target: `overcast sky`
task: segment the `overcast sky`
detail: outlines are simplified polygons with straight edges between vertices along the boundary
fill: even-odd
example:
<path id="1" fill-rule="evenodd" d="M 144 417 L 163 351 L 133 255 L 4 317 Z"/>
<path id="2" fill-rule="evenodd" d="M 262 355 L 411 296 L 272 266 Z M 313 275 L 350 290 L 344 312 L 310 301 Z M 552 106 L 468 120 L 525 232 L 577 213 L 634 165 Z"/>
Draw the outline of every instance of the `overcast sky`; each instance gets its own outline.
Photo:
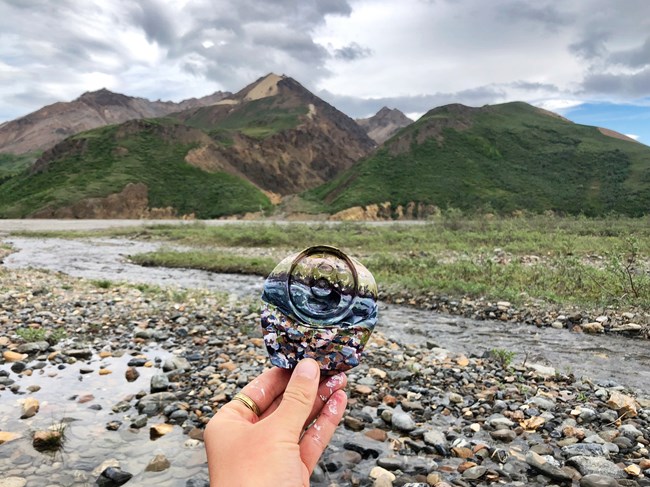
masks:
<path id="1" fill-rule="evenodd" d="M 415 117 L 434 107 L 454 101 L 474 106 L 520 99 L 561 113 L 574 121 L 607 127 L 631 135 L 650 145 L 650 0 L 639 0 L 305 0 L 0 0 L 0 122 L 13 119 L 56 101 L 70 101 L 86 91 L 105 88 L 128 95 L 175 101 L 223 90 L 236 91 L 268 72 L 289 75 L 352 117 L 368 116 L 387 104 Z"/>

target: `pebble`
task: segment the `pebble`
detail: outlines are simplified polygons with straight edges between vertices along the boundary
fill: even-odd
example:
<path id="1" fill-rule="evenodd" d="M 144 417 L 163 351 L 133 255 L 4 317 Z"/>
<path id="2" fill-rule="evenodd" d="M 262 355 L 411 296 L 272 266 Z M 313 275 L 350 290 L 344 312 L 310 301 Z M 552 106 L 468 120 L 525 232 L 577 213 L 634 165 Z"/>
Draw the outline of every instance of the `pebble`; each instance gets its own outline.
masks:
<path id="1" fill-rule="evenodd" d="M 0 487 L 25 487 L 28 481 L 24 478 L 12 476 L 0 479 Z"/>
<path id="2" fill-rule="evenodd" d="M 151 472 L 160 472 L 165 470 L 169 468 L 171 464 L 169 460 L 162 454 L 158 454 L 150 461 L 144 471 Z"/>
<path id="3" fill-rule="evenodd" d="M 118 468 L 112 467 L 107 467 L 96 480 L 96 484 L 100 487 L 118 487 L 127 483 L 133 476 L 131 473 L 125 472 Z"/>
<path id="4" fill-rule="evenodd" d="M 595 474 L 588 474 L 590 475 L 583 476 L 580 480 L 580 487 L 618 487 L 620 486 L 615 478 L 603 475 Z"/>
<path id="5" fill-rule="evenodd" d="M 392 414 L 391 423 L 394 428 L 406 432 L 413 431 L 417 426 L 415 422 L 409 414 L 404 412 L 397 411 Z"/>

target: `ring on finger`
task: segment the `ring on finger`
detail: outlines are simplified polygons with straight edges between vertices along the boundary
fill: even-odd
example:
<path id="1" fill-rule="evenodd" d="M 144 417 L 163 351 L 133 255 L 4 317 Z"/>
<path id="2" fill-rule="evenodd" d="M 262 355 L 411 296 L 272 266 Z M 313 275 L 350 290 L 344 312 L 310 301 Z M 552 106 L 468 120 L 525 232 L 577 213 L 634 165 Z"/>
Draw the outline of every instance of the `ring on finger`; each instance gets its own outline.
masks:
<path id="1" fill-rule="evenodd" d="M 242 403 L 255 414 L 260 417 L 261 411 L 259 407 L 250 397 L 243 393 L 239 391 L 233 398 L 233 400 L 236 400 Z"/>

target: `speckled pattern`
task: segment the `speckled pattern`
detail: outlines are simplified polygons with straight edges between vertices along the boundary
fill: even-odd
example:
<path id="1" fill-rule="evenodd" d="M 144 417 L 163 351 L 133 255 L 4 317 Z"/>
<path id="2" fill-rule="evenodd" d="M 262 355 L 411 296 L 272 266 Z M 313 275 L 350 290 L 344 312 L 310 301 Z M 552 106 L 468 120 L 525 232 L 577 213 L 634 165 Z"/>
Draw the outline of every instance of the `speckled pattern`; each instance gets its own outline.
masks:
<path id="1" fill-rule="evenodd" d="M 336 249 L 324 246 L 310 248 L 282 260 L 265 281 L 261 319 L 265 344 L 273 365 L 283 368 L 293 368 L 301 358 L 313 358 L 321 364 L 321 371 L 326 375 L 348 370 L 360 363 L 363 350 L 377 322 L 377 288 L 373 277 L 365 267 Z"/>
<path id="2" fill-rule="evenodd" d="M 276 306 L 264 303 L 262 307 L 261 319 L 265 344 L 272 364 L 282 368 L 293 368 L 302 358 L 313 358 L 320 363 L 322 372 L 328 375 L 348 370 L 358 365 L 361 359 L 365 345 L 373 331 L 364 325 L 345 328 L 332 327 L 324 328 L 318 328 L 301 324 L 282 314 Z"/>

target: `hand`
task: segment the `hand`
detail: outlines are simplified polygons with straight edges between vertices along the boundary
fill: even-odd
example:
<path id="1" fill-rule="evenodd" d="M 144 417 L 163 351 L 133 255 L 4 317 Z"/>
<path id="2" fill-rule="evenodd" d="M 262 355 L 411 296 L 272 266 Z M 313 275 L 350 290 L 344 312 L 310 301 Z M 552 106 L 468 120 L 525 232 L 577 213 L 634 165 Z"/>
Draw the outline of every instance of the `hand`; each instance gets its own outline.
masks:
<path id="1" fill-rule="evenodd" d="M 211 487 L 251 486 L 258 487 L 283 487 L 308 486 L 310 476 L 342 417 L 347 403 L 347 395 L 341 390 L 348 382 L 344 373 L 325 379 L 319 386 L 320 372 L 317 362 L 311 359 L 300 360 L 293 373 L 287 370 L 276 368 L 265 371 L 241 391 L 257 404 L 261 412 L 260 418 L 239 401 L 232 401 L 223 406 L 207 425 L 204 437 L 208 460 Z"/>

